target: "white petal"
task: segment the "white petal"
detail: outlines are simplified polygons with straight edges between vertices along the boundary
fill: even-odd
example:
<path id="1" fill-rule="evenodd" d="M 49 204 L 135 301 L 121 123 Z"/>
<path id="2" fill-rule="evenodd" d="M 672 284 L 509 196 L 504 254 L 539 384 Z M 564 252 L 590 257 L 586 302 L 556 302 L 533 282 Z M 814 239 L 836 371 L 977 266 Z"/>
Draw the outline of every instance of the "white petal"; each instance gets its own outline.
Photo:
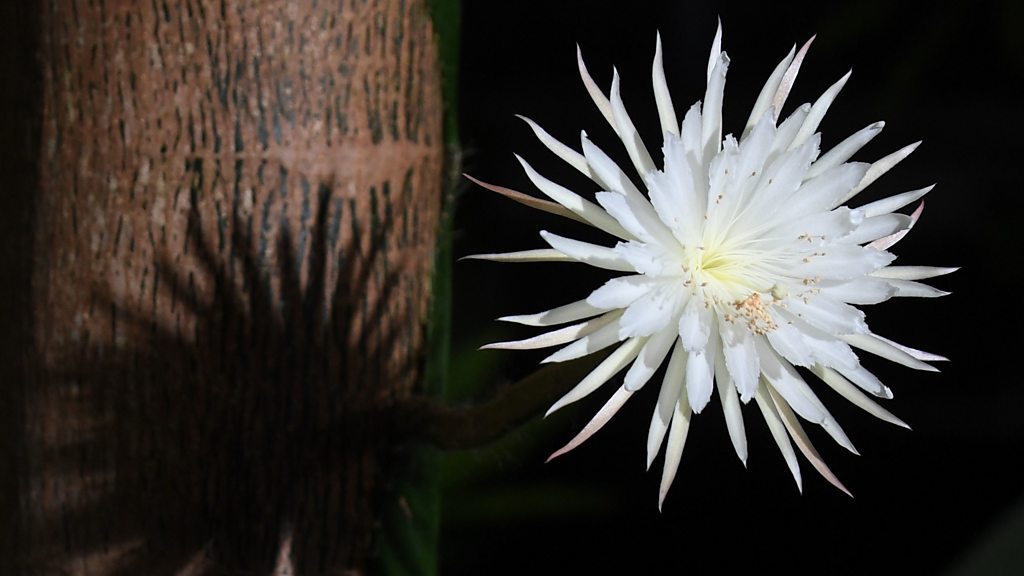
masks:
<path id="1" fill-rule="evenodd" d="M 780 114 L 795 81 L 802 63 L 811 44 L 815 38 L 813 35 L 799 50 L 787 68 L 773 96 L 771 107 L 775 110 L 776 120 Z"/>
<path id="2" fill-rule="evenodd" d="M 949 274 L 958 270 L 960 267 L 941 267 L 919 266 L 888 266 L 872 272 L 872 276 L 879 278 L 906 280 L 918 280 L 931 278 Z"/>
<path id="3" fill-rule="evenodd" d="M 800 492 L 802 492 L 802 482 L 798 462 L 790 440 L 783 423 L 767 390 L 767 386 L 762 384 L 758 388 L 755 398 L 758 405 L 773 437 L 777 444 L 797 485 Z"/>
<path id="4" fill-rule="evenodd" d="M 719 19 L 715 35 L 709 55 L 709 59 L 707 67 L 707 83 L 710 84 L 713 71 L 719 60 L 721 52 L 722 34 L 721 20 Z"/>
<path id="5" fill-rule="evenodd" d="M 677 315 L 680 297 L 679 289 L 670 283 L 666 283 L 649 291 L 638 298 L 627 307 L 620 321 L 620 337 L 647 336 L 663 330 L 673 322 Z M 669 328 L 669 332 L 675 332 Z"/>
<path id="6" fill-rule="evenodd" d="M 516 116 L 528 124 L 536 136 L 546 148 L 567 163 L 589 177 L 590 173 L 584 156 L 563 143 L 554 138 L 534 121 L 527 117 L 520 115 Z"/>
<path id="7" fill-rule="evenodd" d="M 678 331 L 683 346 L 686 351 L 702 350 L 707 344 L 711 330 L 712 318 L 712 311 L 704 305 L 702 299 L 696 296 L 689 296 L 678 322 Z"/>
<path id="8" fill-rule="evenodd" d="M 872 202 L 861 207 L 866 216 L 870 217 L 893 212 L 920 199 L 934 188 L 934 184 L 933 185 L 920 189 L 895 195 Z"/>
<path id="9" fill-rule="evenodd" d="M 588 222 L 581 217 L 560 204 L 521 193 L 506 187 L 494 185 L 484 182 L 463 172 L 463 176 L 480 186 L 486 189 L 504 196 L 514 201 L 535 209 L 575 220 L 584 223 Z"/>
<path id="10" fill-rule="evenodd" d="M 577 447 L 588 439 L 605 425 L 618 411 L 631 396 L 632 392 L 620 387 L 579 433 L 569 442 L 564 446 L 550 455 L 547 460 L 549 462 L 553 459 L 572 450 Z"/>
<path id="11" fill-rule="evenodd" d="M 824 212 L 834 207 L 839 199 L 846 195 L 851 188 L 858 183 L 869 166 L 863 163 L 846 163 L 831 169 L 817 177 L 806 181 L 802 184 L 799 190 L 785 206 L 785 213 L 793 217 L 797 217 L 809 214 Z"/>
<path id="12" fill-rule="evenodd" d="M 895 289 L 897 297 L 917 297 L 934 298 L 949 295 L 950 292 L 940 290 L 931 286 L 918 282 L 906 280 L 901 280 L 888 279 L 883 280 Z"/>
<path id="13" fill-rule="evenodd" d="M 909 429 L 907 424 L 871 399 L 834 370 L 816 366 L 813 371 L 823 381 L 852 403 L 869 413 L 884 421 Z"/>
<path id="14" fill-rule="evenodd" d="M 802 144 L 815 133 L 820 123 L 830 106 L 849 78 L 852 73 L 852 69 L 822 94 L 819 98 L 812 106 L 807 117 L 793 141 L 790 145 L 790 149 Z"/>
<path id="15" fill-rule="evenodd" d="M 795 49 L 795 45 L 790 50 L 786 57 L 778 64 L 763 87 L 756 100 L 746 124 L 744 131 L 744 135 L 750 132 L 759 121 L 769 112 L 769 108 L 782 80 L 794 57 Z M 776 109 L 772 119 L 773 125 L 778 113 Z"/>
<path id="16" fill-rule="evenodd" d="M 849 368 L 838 368 L 838 372 L 862 389 L 878 397 L 889 399 L 893 397 L 891 390 L 886 386 L 873 374 L 861 366 Z"/>
<path id="17" fill-rule="evenodd" d="M 561 362 L 582 357 L 612 345 L 622 340 L 619 336 L 618 321 L 604 325 L 594 332 L 586 335 L 557 351 L 541 361 L 542 363 Z"/>
<path id="18" fill-rule="evenodd" d="M 601 206 L 618 222 L 628 231 L 643 242 L 655 242 L 665 246 L 672 246 L 676 241 L 669 230 L 656 214 L 652 206 L 646 199 L 632 200 L 616 192 L 597 192 L 596 197 Z"/>
<path id="19" fill-rule="evenodd" d="M 602 286 L 594 291 L 586 300 L 589 305 L 602 310 L 607 310 L 617 308 L 624 308 L 649 291 L 662 285 L 664 281 L 641 275 L 616 277 L 608 281 Z"/>
<path id="20" fill-rule="evenodd" d="M 711 158 L 721 149 L 722 133 L 722 103 L 726 76 L 729 64 L 729 58 L 725 53 L 721 53 L 717 63 L 710 75 L 704 99 L 702 133 L 702 147 L 705 160 Z"/>
<path id="21" fill-rule="evenodd" d="M 652 172 L 645 179 L 653 206 L 662 222 L 668 227 L 680 242 L 687 242 L 699 234 L 698 226 L 703 216 L 705 208 L 706 189 L 701 170 L 695 172 L 691 167 L 695 161 L 687 157 L 691 155 L 682 139 L 669 135 L 666 139 L 663 147 L 665 170 Z"/>
<path id="22" fill-rule="evenodd" d="M 879 303 L 887 300 L 894 296 L 897 291 L 880 278 L 866 277 L 861 277 L 850 280 L 818 284 L 816 288 L 824 295 L 834 300 L 857 305 L 867 305 Z"/>
<path id="23" fill-rule="evenodd" d="M 809 179 L 817 176 L 828 170 L 848 161 L 853 155 L 880 133 L 884 126 L 884 122 L 878 121 L 864 128 L 850 136 L 821 156 L 809 169 L 805 177 Z"/>
<path id="24" fill-rule="evenodd" d="M 745 328 L 731 323 L 726 322 L 721 324 L 722 341 L 725 365 L 744 403 L 749 401 L 754 395 L 758 385 L 760 373 L 760 367 L 753 334 Z"/>
<path id="25" fill-rule="evenodd" d="M 882 158 L 872 164 L 859 184 L 846 195 L 838 204 L 845 203 L 880 177 L 897 164 L 908 156 L 922 143 L 918 141 Z"/>
<path id="26" fill-rule="evenodd" d="M 768 388 L 769 392 L 783 422 L 791 437 L 804 455 L 821 475 L 833 485 L 851 497 L 852 495 L 831 471 L 813 446 L 802 426 L 785 401 L 772 389 Z"/>
<path id="27" fill-rule="evenodd" d="M 874 241 L 866 246 L 878 250 L 886 250 L 894 245 L 904 238 L 920 217 L 923 211 L 924 205 L 923 200 L 916 210 L 910 216 L 910 223 L 908 227 L 893 234 Z"/>
<path id="28" fill-rule="evenodd" d="M 661 34 L 657 33 L 656 51 L 652 68 L 652 80 L 657 108 L 658 109 L 662 132 L 679 135 L 679 127 L 667 85 L 663 65 Z"/>
<path id="29" fill-rule="evenodd" d="M 856 450 L 838 424 L 821 402 L 789 363 L 779 357 L 767 346 L 760 345 L 762 341 L 758 341 L 758 351 L 763 375 L 770 384 L 800 416 L 809 421 L 820 425 L 842 446 L 856 454 Z"/>
<path id="30" fill-rule="evenodd" d="M 528 177 L 540 191 L 556 202 L 564 206 L 594 226 L 617 237 L 625 239 L 634 238 L 628 233 L 603 210 L 598 206 L 567 189 L 542 176 L 520 156 L 516 155 Z"/>
<path id="31" fill-rule="evenodd" d="M 891 263 L 896 258 L 893 254 L 883 251 L 852 245 L 832 244 L 816 255 L 812 254 L 799 261 L 793 268 L 792 274 L 797 277 L 804 278 L 812 278 L 819 277 L 824 279 L 847 280 L 866 275 Z"/>
<path id="32" fill-rule="evenodd" d="M 949 361 L 946 357 L 928 352 L 912 348 L 895 342 L 889 339 L 876 334 L 872 334 L 875 338 L 900 350 L 919 360 L 928 361 Z"/>
<path id="33" fill-rule="evenodd" d="M 708 343 L 705 349 L 689 351 L 686 369 L 686 391 L 691 405 L 695 413 L 700 413 L 710 400 L 714 377 L 714 359 L 719 346 L 716 334 Z"/>
<path id="34" fill-rule="evenodd" d="M 522 340 L 492 343 L 484 345 L 480 349 L 499 349 L 518 350 L 537 349 L 564 344 L 585 336 L 613 321 L 618 317 L 618 313 L 612 312 L 588 321 L 566 327 Z"/>
<path id="35" fill-rule="evenodd" d="M 622 101 L 620 91 L 620 81 L 618 73 L 614 70 L 611 92 L 611 101 L 613 116 L 618 128 L 618 132 L 637 171 L 641 176 L 656 169 L 648 152 L 626 110 Z"/>
<path id="36" fill-rule="evenodd" d="M 473 259 L 500 262 L 570 262 L 574 259 L 556 250 L 550 249 L 537 249 L 533 250 L 529 250 L 506 253 L 474 254 L 462 257 L 462 259 Z"/>
<path id="37" fill-rule="evenodd" d="M 747 456 L 747 445 L 744 425 L 740 402 L 736 388 L 725 365 L 725 359 L 720 348 L 715 360 L 716 383 L 719 396 L 721 400 L 728 432 L 735 451 L 742 463 L 746 466 Z"/>
<path id="38" fill-rule="evenodd" d="M 938 372 L 937 369 L 916 358 L 907 352 L 880 339 L 871 334 L 848 334 L 840 337 L 853 346 L 902 365 L 918 370 Z"/>
<path id="39" fill-rule="evenodd" d="M 645 340 L 642 337 L 626 341 L 614 351 L 569 392 L 553 404 L 546 413 L 545 417 L 551 414 L 559 409 L 588 395 L 606 382 L 636 357 Z"/>
<path id="40" fill-rule="evenodd" d="M 682 267 L 677 252 L 668 250 L 662 245 L 657 243 L 621 242 L 614 248 L 615 252 L 621 255 L 638 273 L 661 278 L 674 276 L 681 277 L 682 273 Z"/>
<path id="41" fill-rule="evenodd" d="M 864 320 L 865 316 L 863 312 L 854 307 L 824 295 L 811 296 L 806 303 L 801 297 L 792 297 L 785 300 L 788 312 L 794 315 L 811 325 L 830 334 L 841 334 L 867 332 L 867 326 Z"/>
<path id="42" fill-rule="evenodd" d="M 649 469 L 661 446 L 681 393 L 685 393 L 683 387 L 685 371 L 686 355 L 681 346 L 676 339 L 659 393 L 658 400 L 649 429 L 647 444 L 647 468 Z"/>
<path id="43" fill-rule="evenodd" d="M 691 410 L 684 391 L 679 397 L 672 420 L 666 448 L 666 454 L 661 482 L 659 490 L 659 511 L 677 472 L 688 431 L 691 417 Z"/>
<path id="44" fill-rule="evenodd" d="M 660 367 L 677 337 L 673 330 L 663 330 L 654 334 L 650 337 L 624 377 L 624 388 L 631 391 L 638 390 L 646 384 L 656 370 Z"/>
<path id="45" fill-rule="evenodd" d="M 895 213 L 889 213 L 866 218 L 855 231 L 842 238 L 842 243 L 859 244 L 864 244 L 909 228 L 911 222 L 909 216 Z"/>
<path id="46" fill-rule="evenodd" d="M 626 272 L 636 272 L 633 267 L 626 258 L 612 248 L 600 246 L 564 237 L 545 231 L 541 231 L 540 235 L 551 247 L 574 260 L 600 268 Z"/>
<path id="47" fill-rule="evenodd" d="M 611 109 L 611 104 L 598 87 L 588 72 L 584 63 L 580 47 L 577 44 L 577 50 L 578 66 L 581 78 L 588 93 L 599 110 L 614 130 L 616 128 Z"/>
<path id="48" fill-rule="evenodd" d="M 543 312 L 534 314 L 499 317 L 498 320 L 532 326 L 549 326 L 561 324 L 597 315 L 605 310 L 591 305 L 585 300 L 581 300 Z"/>

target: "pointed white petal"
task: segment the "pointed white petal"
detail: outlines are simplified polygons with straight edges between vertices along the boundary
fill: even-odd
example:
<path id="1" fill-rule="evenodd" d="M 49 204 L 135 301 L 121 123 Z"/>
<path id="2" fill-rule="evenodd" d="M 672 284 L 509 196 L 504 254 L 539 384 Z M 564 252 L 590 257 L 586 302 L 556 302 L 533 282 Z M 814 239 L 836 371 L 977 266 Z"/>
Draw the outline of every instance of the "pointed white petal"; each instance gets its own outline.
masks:
<path id="1" fill-rule="evenodd" d="M 818 424 L 840 445 L 855 453 L 856 451 L 849 439 L 835 420 L 817 397 L 792 366 L 767 346 L 760 345 L 762 341 L 758 341 L 758 352 L 763 374 L 769 385 L 782 396 L 793 410 L 808 421 Z"/>
<path id="2" fill-rule="evenodd" d="M 859 184 L 853 189 L 838 204 L 842 204 L 848 201 L 913 152 L 922 143 L 918 141 L 903 148 L 873 163 Z"/>
<path id="3" fill-rule="evenodd" d="M 531 182 L 542 192 L 556 202 L 569 209 L 594 226 L 617 237 L 625 239 L 634 238 L 627 232 L 610 216 L 600 207 L 565 188 L 542 176 L 520 156 L 516 155 Z"/>
<path id="4" fill-rule="evenodd" d="M 895 342 L 889 339 L 876 334 L 872 334 L 875 338 L 904 352 L 919 360 L 928 361 L 948 361 L 948 358 L 940 355 L 912 348 Z"/>
<path id="5" fill-rule="evenodd" d="M 679 127 L 669 91 L 667 87 L 663 65 L 661 34 L 657 33 L 656 51 L 652 68 L 652 79 L 656 103 L 659 114 L 662 132 L 679 135 Z"/>
<path id="6" fill-rule="evenodd" d="M 791 90 L 797 76 L 802 63 L 811 44 L 815 38 L 813 35 L 800 49 L 790 63 L 777 88 L 772 100 L 771 106 L 775 111 L 776 119 L 778 118 Z"/>
<path id="7" fill-rule="evenodd" d="M 583 155 L 561 142 L 554 138 L 534 121 L 527 117 L 522 115 L 516 116 L 528 124 L 536 136 L 545 147 L 561 159 L 585 175 L 589 176 L 589 170 L 585 159 Z"/>
<path id="8" fill-rule="evenodd" d="M 958 270 L 960 267 L 941 267 L 919 266 L 888 266 L 875 271 L 871 275 L 878 278 L 882 278 L 904 280 L 918 280 L 931 278 L 949 274 Z"/>
<path id="9" fill-rule="evenodd" d="M 619 315 L 613 312 L 588 321 L 566 327 L 522 340 L 492 343 L 482 346 L 481 349 L 497 349 L 518 350 L 537 349 L 564 344 L 585 336 L 615 320 Z"/>
<path id="10" fill-rule="evenodd" d="M 760 367 L 753 334 L 744 327 L 726 322 L 721 324 L 722 342 L 725 365 L 738 391 L 743 402 L 749 402 L 755 393 L 759 382 Z"/>
<path id="11" fill-rule="evenodd" d="M 878 250 L 886 250 L 900 241 L 912 228 L 923 212 L 924 202 L 922 201 L 916 210 L 910 216 L 910 223 L 907 228 L 893 234 L 874 241 L 866 246 Z"/>
<path id="12" fill-rule="evenodd" d="M 618 128 L 618 132 L 637 171 L 642 176 L 656 169 L 647 148 L 640 138 L 638 133 L 624 106 L 620 92 L 620 79 L 618 73 L 614 70 L 611 94 L 611 101 L 613 116 Z"/>
<path id="13" fill-rule="evenodd" d="M 499 317 L 498 320 L 532 326 L 549 326 L 561 324 L 587 318 L 601 313 L 605 310 L 591 305 L 584 299 L 543 312 L 534 314 Z"/>
<path id="14" fill-rule="evenodd" d="M 792 275 L 803 278 L 817 278 L 836 280 L 848 280 L 869 274 L 891 263 L 896 258 L 893 254 L 881 250 L 855 245 L 846 245 L 833 243 L 816 254 L 811 254 L 799 261 L 792 269 Z"/>
<path id="15" fill-rule="evenodd" d="M 642 338 L 637 338 L 626 341 L 613 352 L 571 390 L 552 405 L 546 413 L 545 418 L 559 409 L 588 395 L 609 380 L 637 356 L 646 339 Z"/>
<path id="16" fill-rule="evenodd" d="M 845 378 L 834 370 L 818 366 L 813 369 L 814 373 L 822 380 L 850 402 L 874 416 L 884 421 L 909 429 L 908 425 L 867 396 Z"/>
<path id="17" fill-rule="evenodd" d="M 853 346 L 902 365 L 918 370 L 938 372 L 938 369 L 919 360 L 907 352 L 888 343 L 870 334 L 846 334 L 839 337 Z"/>
<path id="18" fill-rule="evenodd" d="M 792 297 L 785 300 L 787 312 L 796 316 L 801 320 L 829 334 L 839 334 L 868 332 L 864 313 L 855 307 L 821 294 L 811 297 L 806 301 L 800 297 Z"/>
<path id="19" fill-rule="evenodd" d="M 798 487 L 798 491 L 802 492 L 802 481 L 797 459 L 785 427 L 767 390 L 767 386 L 763 384 L 758 389 L 755 398 L 758 405 L 773 437 L 777 444 Z"/>
<path id="20" fill-rule="evenodd" d="M 852 73 L 852 70 L 845 74 L 842 78 L 825 91 L 813 105 L 804 122 L 790 146 L 792 148 L 800 145 L 814 134 L 828 109 L 849 78 Z"/>
<path id="21" fill-rule="evenodd" d="M 738 457 L 745 467 L 747 459 L 747 444 L 741 406 L 737 390 L 725 365 L 725 358 L 720 349 L 715 359 L 716 382 L 718 393 L 722 403 L 723 412 L 731 442 Z"/>
<path id="22" fill-rule="evenodd" d="M 555 458 L 572 450 L 577 447 L 588 439 L 605 425 L 618 411 L 631 396 L 632 392 L 620 387 L 579 433 L 569 442 L 564 446 L 550 455 L 547 460 L 549 462 Z"/>
<path id="23" fill-rule="evenodd" d="M 719 344 L 717 334 L 713 334 L 705 349 L 689 351 L 686 369 L 686 391 L 691 405 L 695 413 L 700 413 L 710 400 L 713 387 L 714 375 L 714 358 L 718 352 Z"/>
<path id="24" fill-rule="evenodd" d="M 611 109 L 611 105 L 607 98 L 596 84 L 590 75 L 584 63 L 580 47 L 577 44 L 577 56 L 580 75 L 587 91 L 590 96 L 599 110 L 614 130 L 615 124 Z"/>
<path id="25" fill-rule="evenodd" d="M 619 335 L 618 314 L 615 314 L 615 321 L 602 326 L 597 330 L 584 336 L 543 359 L 540 363 L 561 362 L 582 357 L 622 341 Z"/>
<path id="26" fill-rule="evenodd" d="M 666 447 L 666 454 L 659 491 L 659 510 L 661 510 L 664 500 L 677 472 L 685 442 L 687 437 L 691 416 L 691 409 L 687 402 L 686 393 L 682 393 L 678 400 L 672 420 Z"/>
<path id="27" fill-rule="evenodd" d="M 600 246 L 564 237 L 545 231 L 541 231 L 540 235 L 552 248 L 574 260 L 596 267 L 610 270 L 628 272 L 636 272 L 628 260 L 612 248 Z"/>
<path id="28" fill-rule="evenodd" d="M 769 387 L 768 389 L 777 410 L 792 439 L 800 450 L 822 476 L 841 491 L 852 497 L 852 495 L 831 471 L 814 447 L 800 423 L 787 404 L 776 392 Z"/>
<path id="29" fill-rule="evenodd" d="M 587 222 L 578 215 L 567 208 L 557 203 L 533 197 L 508 188 L 487 183 L 479 180 L 469 175 L 464 173 L 463 176 L 480 186 L 486 189 L 502 195 L 512 200 L 532 208 L 585 223 Z"/>
<path id="30" fill-rule="evenodd" d="M 722 135 L 722 107 L 725 82 L 729 64 L 729 57 L 723 52 L 719 57 L 718 62 L 710 75 L 705 95 L 702 119 L 702 147 L 705 160 L 711 158 L 721 149 Z"/>
<path id="31" fill-rule="evenodd" d="M 721 20 L 719 19 L 717 28 L 710 52 L 707 68 L 707 83 L 710 84 L 713 71 L 719 60 L 721 52 L 722 34 Z"/>
<path id="32" fill-rule="evenodd" d="M 864 128 L 850 136 L 821 156 L 809 169 L 805 177 L 809 179 L 817 176 L 828 170 L 848 161 L 852 156 L 875 137 L 884 128 L 884 122 L 878 121 Z"/>
<path id="33" fill-rule="evenodd" d="M 646 465 L 649 469 L 661 446 L 681 393 L 686 393 L 683 389 L 686 355 L 681 346 L 676 339 L 659 393 L 658 400 L 649 429 L 647 444 L 647 456 Z"/>
<path id="34" fill-rule="evenodd" d="M 462 257 L 462 259 L 471 259 L 492 261 L 499 262 L 572 262 L 572 258 L 556 250 L 550 249 L 537 249 L 505 253 L 475 254 Z"/>
<path id="35" fill-rule="evenodd" d="M 822 294 L 834 300 L 851 304 L 862 305 L 876 304 L 887 300 L 894 296 L 896 291 L 881 278 L 865 277 L 861 277 L 850 280 L 833 283 L 824 283 L 816 287 Z"/>
<path id="36" fill-rule="evenodd" d="M 893 212 L 916 201 L 921 198 L 933 189 L 935 184 L 921 189 L 895 195 L 872 202 L 861 207 L 867 217 L 870 217 Z"/>
<path id="37" fill-rule="evenodd" d="M 867 218 L 860 224 L 856 230 L 841 239 L 842 243 L 857 244 L 865 244 L 909 228 L 911 221 L 909 216 L 896 213 L 888 213 Z"/>
<path id="38" fill-rule="evenodd" d="M 773 99 L 782 81 L 783 76 L 789 67 L 794 57 L 795 49 L 795 45 L 790 50 L 786 57 L 778 64 L 763 87 L 756 100 L 746 124 L 744 131 L 744 136 L 752 130 L 755 126 L 769 110 Z M 772 121 L 776 120 L 778 116 L 777 109 L 773 114 Z"/>
<path id="39" fill-rule="evenodd" d="M 624 388 L 631 391 L 638 390 L 644 386 L 662 364 L 669 351 L 676 339 L 676 333 L 672 330 L 663 330 L 654 334 L 650 337 L 624 377 Z"/>
<path id="40" fill-rule="evenodd" d="M 837 201 L 847 194 L 849 190 L 859 182 L 869 165 L 862 163 L 846 163 L 831 169 L 816 178 L 809 179 L 804 175 L 805 182 L 801 186 L 799 191 L 785 207 L 785 212 L 795 217 L 828 211 L 835 206 Z"/>
<path id="41" fill-rule="evenodd" d="M 950 293 L 919 282 L 906 280 L 885 279 L 885 281 L 896 290 L 896 297 L 913 297 L 934 298 L 949 295 Z"/>
<path id="42" fill-rule="evenodd" d="M 888 399 L 893 397 L 891 390 L 886 386 L 877 377 L 862 366 L 859 365 L 851 368 L 838 368 L 837 371 L 859 387 L 877 397 Z"/>

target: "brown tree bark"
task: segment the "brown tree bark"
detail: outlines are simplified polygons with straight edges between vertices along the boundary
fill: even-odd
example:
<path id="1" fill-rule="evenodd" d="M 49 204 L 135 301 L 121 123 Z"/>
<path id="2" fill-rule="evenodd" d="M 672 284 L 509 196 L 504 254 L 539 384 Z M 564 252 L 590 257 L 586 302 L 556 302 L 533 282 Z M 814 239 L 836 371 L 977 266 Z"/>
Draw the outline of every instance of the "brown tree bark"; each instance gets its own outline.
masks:
<path id="1" fill-rule="evenodd" d="M 422 0 L 46 0 L 41 3 L 42 129 L 32 242 L 29 376 L 23 388 L 24 442 L 18 529 L 22 567 L 29 573 L 96 574 L 325 574 L 363 571 L 372 550 L 375 512 L 385 499 L 394 459 L 390 404 L 413 393 L 421 376 L 435 231 L 439 213 L 442 157 L 440 82 L 429 15 Z"/>

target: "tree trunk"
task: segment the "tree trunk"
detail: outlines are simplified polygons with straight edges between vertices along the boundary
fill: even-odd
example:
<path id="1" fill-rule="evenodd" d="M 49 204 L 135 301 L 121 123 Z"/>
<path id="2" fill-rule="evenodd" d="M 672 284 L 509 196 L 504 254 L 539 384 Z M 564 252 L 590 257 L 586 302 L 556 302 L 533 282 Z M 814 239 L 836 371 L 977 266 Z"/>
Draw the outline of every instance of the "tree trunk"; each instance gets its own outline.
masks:
<path id="1" fill-rule="evenodd" d="M 372 549 L 374 524 L 399 453 L 393 449 L 390 404 L 413 393 L 420 381 L 436 224 L 439 216 L 442 156 L 440 82 L 429 15 L 422 0 L 47 0 L 40 2 L 42 114 L 37 193 L 33 210 L 29 376 L 21 399 L 25 425 L 18 536 L 26 572 L 81 574 L 315 574 L 363 572 Z"/>

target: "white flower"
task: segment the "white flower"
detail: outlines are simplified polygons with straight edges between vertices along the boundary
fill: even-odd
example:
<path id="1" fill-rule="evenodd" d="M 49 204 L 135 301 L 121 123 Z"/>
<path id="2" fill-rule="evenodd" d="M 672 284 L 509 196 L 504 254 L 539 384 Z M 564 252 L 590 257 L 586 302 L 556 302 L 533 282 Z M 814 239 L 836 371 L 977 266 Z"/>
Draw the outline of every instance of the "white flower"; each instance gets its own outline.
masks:
<path id="1" fill-rule="evenodd" d="M 692 413 L 702 412 L 717 388 L 734 449 L 745 465 L 747 451 L 741 404 L 755 400 L 799 487 L 802 482 L 791 440 L 826 479 L 846 491 L 819 457 L 796 416 L 820 426 L 841 445 L 856 454 L 854 446 L 804 378 L 804 369 L 868 412 L 895 425 L 907 426 L 864 393 L 889 399 L 892 392 L 860 364 L 855 348 L 916 369 L 936 370 L 925 362 L 944 358 L 897 344 L 871 332 L 858 305 L 874 304 L 896 296 L 934 297 L 946 294 L 916 280 L 947 274 L 955 268 L 892 266 L 895 257 L 889 250 L 916 222 L 924 203 L 910 216 L 895 211 L 922 198 L 932 187 L 899 194 L 853 208 L 843 205 L 914 150 L 914 143 L 872 164 L 847 161 L 882 129 L 882 122 L 869 125 L 819 156 L 818 124 L 850 75 L 846 74 L 812 105 L 804 104 L 778 125 L 778 117 L 810 43 L 790 52 L 767 79 L 740 138 L 722 134 L 722 102 L 729 57 L 721 51 L 721 27 L 711 49 L 704 102 L 692 105 L 679 124 L 666 86 L 659 36 L 653 64 L 653 89 L 664 137 L 662 167 L 656 166 L 622 103 L 616 71 L 609 98 L 594 84 L 579 55 L 579 69 L 587 91 L 622 142 L 647 192 L 640 191 L 631 177 L 583 134 L 582 154 L 554 139 L 533 121 L 524 118 L 541 142 L 553 153 L 597 183 L 596 204 L 542 176 L 519 157 L 530 180 L 553 202 L 477 182 L 522 203 L 592 225 L 618 239 L 610 248 L 541 231 L 550 249 L 473 256 L 496 261 L 575 261 L 621 273 L 581 300 L 538 314 L 505 317 L 500 320 L 535 326 L 570 325 L 525 340 L 492 344 L 485 348 L 528 349 L 567 344 L 544 361 L 561 363 L 615 345 L 615 350 L 573 389 L 549 408 L 552 412 L 591 393 L 629 365 L 622 384 L 583 430 L 552 458 L 573 449 L 597 431 L 668 361 L 646 443 L 648 468 L 668 436 L 658 507 L 675 477 Z"/>

